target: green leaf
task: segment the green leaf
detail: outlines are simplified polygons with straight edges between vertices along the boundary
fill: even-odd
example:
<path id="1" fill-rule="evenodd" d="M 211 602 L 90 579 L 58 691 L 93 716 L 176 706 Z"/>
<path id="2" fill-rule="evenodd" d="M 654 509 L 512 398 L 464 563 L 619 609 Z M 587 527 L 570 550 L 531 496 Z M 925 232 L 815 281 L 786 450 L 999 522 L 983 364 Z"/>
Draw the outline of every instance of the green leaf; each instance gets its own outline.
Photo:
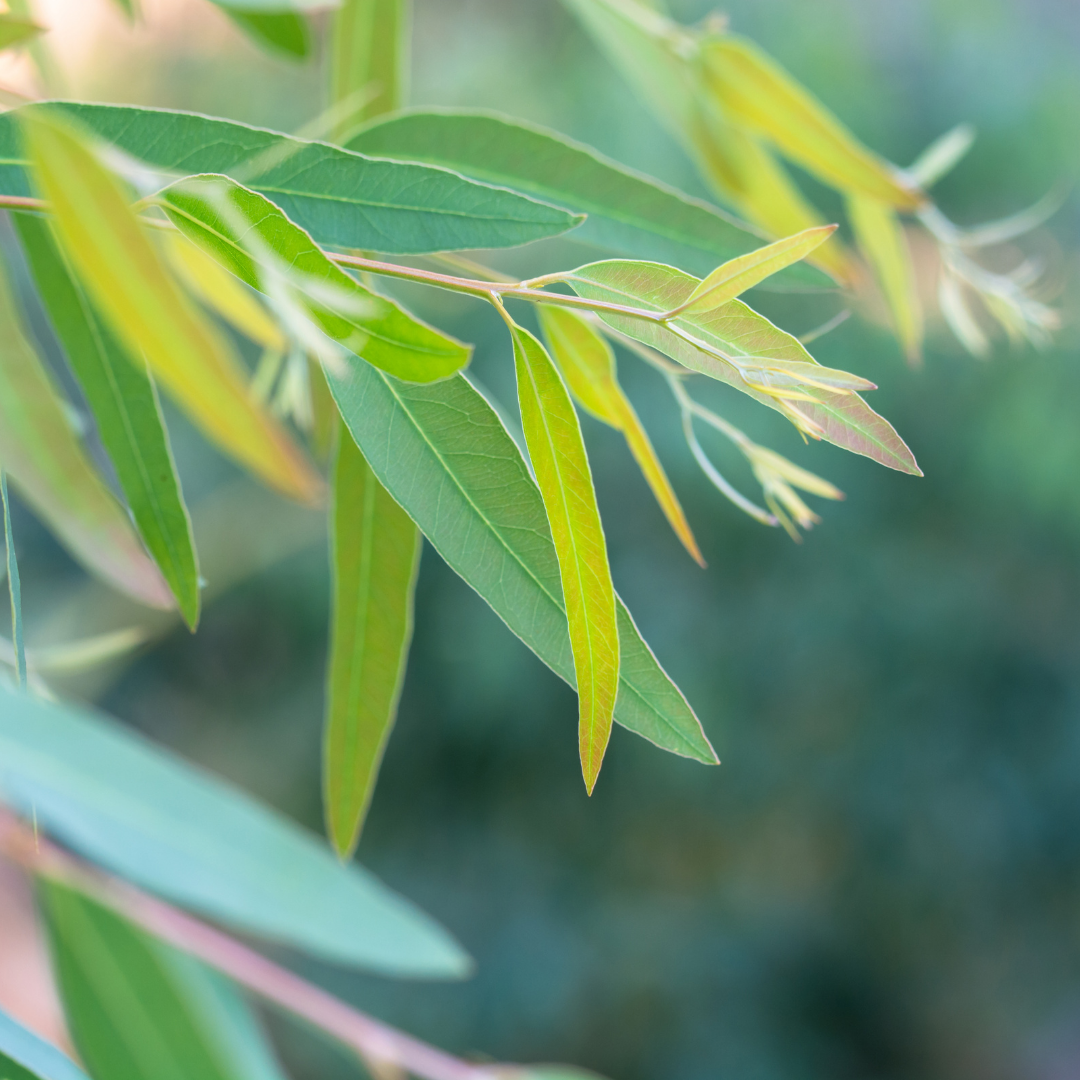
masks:
<path id="1" fill-rule="evenodd" d="M 413 522 L 378 481 L 346 428 L 340 432 L 334 477 L 331 527 L 332 615 L 324 757 L 324 788 L 328 832 L 338 854 L 345 859 L 355 849 L 375 786 L 385 746 L 394 725 L 412 631 L 414 590 L 421 546 L 420 534 Z"/>
<path id="2" fill-rule="evenodd" d="M 574 662 L 579 701 L 579 751 L 586 788 L 591 796 L 610 737 L 618 685 L 619 645 L 615 600 L 606 545 L 587 456 L 576 412 L 555 366 L 541 343 L 528 331 L 510 322 L 523 430 L 557 554 Z"/>
<path id="3" fill-rule="evenodd" d="M 228 13 L 274 13 L 278 14 L 291 12 L 306 13 L 337 7 L 341 0 L 210 0 Z"/>
<path id="4" fill-rule="evenodd" d="M 63 885 L 42 880 L 37 884 L 58 987 L 72 1038 L 91 1075 L 105 1080 L 247 1080 L 258 1074 L 243 1070 L 254 1048 L 265 1079 L 284 1080 L 249 1008 L 233 987 L 198 963 L 156 940 L 100 904 Z"/>
<path id="5" fill-rule="evenodd" d="M 294 59 L 305 59 L 310 53 L 310 33 L 307 22 L 301 14 L 287 12 L 281 13 L 258 11 L 231 10 L 227 12 L 232 20 L 257 43 L 273 52 L 277 52 Z"/>
<path id="6" fill-rule="evenodd" d="M 121 877 L 234 928 L 309 952 L 320 958 L 398 976 L 442 978 L 461 977 L 469 970 L 469 959 L 443 929 L 360 867 L 341 865 L 323 843 L 297 825 L 238 790 L 97 714 L 46 702 L 0 687 L 0 798 L 58 840 Z"/>
<path id="7" fill-rule="evenodd" d="M 43 1040 L 0 1009 L 0 1079 L 5 1080 L 88 1080 L 85 1074 L 65 1055 L 53 1045 Z"/>
<path id="8" fill-rule="evenodd" d="M 330 81 L 330 102 L 340 110 L 335 127 L 335 140 L 343 139 L 360 121 L 400 109 L 407 98 L 408 56 L 410 45 L 410 0 L 345 0 L 331 18 L 330 29 L 331 62 Z"/>
<path id="9" fill-rule="evenodd" d="M 468 364 L 470 348 L 417 320 L 393 302 L 366 289 L 333 262 L 314 244 L 310 236 L 263 196 L 221 176 L 200 176 L 178 181 L 159 194 L 160 204 L 183 233 L 244 282 L 266 293 L 282 304 L 290 293 L 298 294 L 305 313 L 327 336 L 374 365 L 408 381 L 426 382 L 446 377 Z"/>
<path id="10" fill-rule="evenodd" d="M 6 282 L 0 270 L 0 466 L 5 468 L 27 502 L 84 566 L 136 600 L 153 607 L 171 609 L 174 605 L 168 586 L 140 543 L 125 511 L 105 487 L 76 436 L 50 376 L 22 332 Z"/>
<path id="11" fill-rule="evenodd" d="M 32 39 L 44 32 L 45 28 L 29 19 L 21 18 L 11 14 L 0 14 L 0 50 L 12 48 Z"/>
<path id="12" fill-rule="evenodd" d="M 873 387 L 863 379 L 818 366 L 803 345 L 736 298 L 714 311 L 681 316 L 664 325 L 603 311 L 600 316 L 615 329 L 664 353 L 687 367 L 731 385 L 794 420 L 802 430 L 900 471 L 921 475 L 913 456 L 893 428 L 847 387 Z M 663 313 L 681 306 L 699 285 L 698 280 L 673 268 L 653 263 L 612 260 L 580 268 L 565 279 L 582 297 Z M 840 388 L 831 390 L 826 380 Z"/>
<path id="13" fill-rule="evenodd" d="M 166 173 L 181 174 L 224 173 L 267 196 L 321 245 L 397 254 L 513 246 L 562 233 L 580 223 L 580 217 L 517 193 L 473 181 L 447 169 L 374 159 L 322 143 L 301 140 L 272 131 L 190 113 L 133 107 L 60 102 L 22 107 L 0 115 L 0 195 L 34 195 L 27 172 L 29 166 L 18 129 L 20 119 L 44 111 L 62 113 L 102 140 Z"/>
<path id="14" fill-rule="evenodd" d="M 761 235 L 710 205 L 608 159 L 592 149 L 547 129 L 483 111 L 412 110 L 370 125 L 346 143 L 349 148 L 377 156 L 419 161 L 452 168 L 476 179 L 505 186 L 588 215 L 569 237 L 629 256 L 651 258 L 705 274 L 722 262 L 761 246 Z M 776 279 L 777 286 L 830 288 L 833 281 L 809 266 L 793 266 Z"/>
<path id="15" fill-rule="evenodd" d="M 139 0 L 114 0 L 117 5 L 129 21 L 133 23 L 141 14 Z"/>
<path id="16" fill-rule="evenodd" d="M 189 627 L 195 628 L 199 615 L 199 573 L 188 511 L 185 505 L 155 389 L 144 364 L 127 353 L 100 320 L 57 245 L 50 223 L 40 216 L 19 212 L 12 216 L 39 293 L 95 417 L 98 432 L 114 466 L 142 538 L 164 576 Z"/>
<path id="17" fill-rule="evenodd" d="M 345 372 L 327 371 L 328 382 L 344 420 L 376 476 L 420 528 L 441 556 L 491 607 L 538 657 L 572 686 L 575 675 L 557 558 L 540 494 L 512 437 L 488 402 L 460 375 L 430 385 L 405 384 L 365 364 L 352 361 Z M 616 597 L 620 651 L 620 682 L 614 720 L 664 749 L 714 765 L 718 760 L 690 706 L 645 644 L 624 605 Z"/>
<path id="18" fill-rule="evenodd" d="M 580 315 L 567 309 L 548 305 L 537 305 L 536 311 L 544 336 L 572 394 L 587 411 L 624 434 L 631 451 L 652 491 L 674 531 L 695 561 L 704 567 L 704 562 L 681 506 L 637 414 L 618 382 L 613 351 L 605 339 Z"/>
<path id="19" fill-rule="evenodd" d="M 267 483 L 305 502 L 318 501 L 322 483 L 283 429 L 251 399 L 241 367 L 223 341 L 197 314 L 169 275 L 114 177 L 105 170 L 69 125 L 46 110 L 23 114 L 23 124 L 41 191 L 55 213 L 58 237 L 79 279 L 113 331 L 131 354 L 144 356 L 152 372 L 189 413 L 205 433 Z"/>
<path id="20" fill-rule="evenodd" d="M 970 149 L 975 139 L 975 129 L 971 124 L 961 123 L 942 135 L 927 147 L 907 170 L 922 189 L 927 190 L 954 168 Z"/>
<path id="21" fill-rule="evenodd" d="M 6 574 L 10 604 L 12 628 L 12 645 L 18 683 L 19 687 L 25 689 L 27 684 L 27 665 L 23 629 L 20 576 L 14 544 L 10 504 L 6 473 L 0 468 L 0 498 L 2 502 L 4 534 L 6 555 Z"/>

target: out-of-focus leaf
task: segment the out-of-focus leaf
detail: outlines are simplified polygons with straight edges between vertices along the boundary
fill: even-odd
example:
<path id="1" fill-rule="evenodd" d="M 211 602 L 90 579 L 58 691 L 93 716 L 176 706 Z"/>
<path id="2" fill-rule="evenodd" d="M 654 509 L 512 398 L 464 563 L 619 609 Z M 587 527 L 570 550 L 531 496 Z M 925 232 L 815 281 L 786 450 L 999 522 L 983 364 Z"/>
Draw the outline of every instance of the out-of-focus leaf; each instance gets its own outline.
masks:
<path id="1" fill-rule="evenodd" d="M 53 1045 L 43 1040 L 16 1021 L 5 1012 L 0 1009 L 0 1076 L 5 1080 L 88 1080 L 87 1076 L 69 1058 Z"/>
<path id="2" fill-rule="evenodd" d="M 125 511 L 102 483 L 71 427 L 51 378 L 23 334 L 5 281 L 0 273 L 0 467 L 5 468 L 27 502 L 82 564 L 140 603 L 166 610 L 174 606 L 168 585 L 141 546 Z"/>
<path id="3" fill-rule="evenodd" d="M 446 562 L 479 594 L 536 655 L 571 686 L 575 676 L 557 559 L 540 493 L 514 441 L 489 403 L 460 375 L 428 386 L 403 383 L 355 360 L 343 372 L 328 372 L 328 381 L 345 422 L 376 476 L 424 533 Z M 624 605 L 616 598 L 620 652 L 620 683 L 614 720 L 666 750 L 710 764 L 718 762 L 695 714 L 641 637 Z"/>
<path id="4" fill-rule="evenodd" d="M 588 215 L 569 237 L 627 255 L 651 258 L 704 274 L 721 262 L 760 246 L 760 237 L 750 228 L 704 202 L 607 159 L 589 147 L 546 129 L 488 112 L 449 110 L 414 110 L 371 124 L 348 142 L 350 148 L 377 156 L 420 161 L 452 168 L 476 179 L 512 188 Z M 830 287 L 832 282 L 809 266 L 792 266 L 775 280 L 782 287 Z"/>
<path id="5" fill-rule="evenodd" d="M 313 243 L 311 237 L 264 197 L 222 176 L 201 176 L 179 181 L 160 194 L 161 204 L 182 232 L 242 280 L 280 302 L 293 290 L 302 297 L 305 314 L 331 339 L 378 367 L 406 380 L 424 382 L 446 377 L 468 364 L 471 349 L 416 319 L 393 302 L 366 289 L 334 263 Z"/>
<path id="6" fill-rule="evenodd" d="M 614 355 L 606 340 L 581 316 L 564 308 L 539 304 L 536 310 L 545 338 L 572 394 L 587 411 L 624 434 L 632 453 L 671 526 L 695 561 L 704 567 L 704 562 L 678 499 L 635 411 L 618 382 Z"/>
<path id="7" fill-rule="evenodd" d="M 226 924 L 329 960 L 403 977 L 453 978 L 467 973 L 470 960 L 443 929 L 360 867 L 340 864 L 324 844 L 292 822 L 238 790 L 97 714 L 46 702 L 0 687 L 0 798 L 68 846 L 111 871 L 173 901 Z"/>
<path id="8" fill-rule="evenodd" d="M 848 194 L 866 196 L 902 210 L 913 210 L 926 200 L 924 195 L 896 168 L 869 150 L 828 110 L 775 61 L 748 40 L 727 33 L 701 43 L 705 79 L 729 119 L 760 133 L 796 162 L 831 185 Z"/>
<path id="9" fill-rule="evenodd" d="M 341 0 L 212 0 L 210 1 L 230 14 L 239 13 L 271 13 L 278 14 L 291 12 L 306 13 L 337 7 Z"/>
<path id="10" fill-rule="evenodd" d="M 265 48 L 294 59 L 305 59 L 310 53 L 310 33 L 307 22 L 302 15 L 291 12 L 274 12 L 231 10 L 227 12 L 232 20 L 257 43 Z"/>
<path id="11" fill-rule="evenodd" d="M 975 357 L 986 358 L 990 351 L 990 342 L 972 311 L 964 294 L 964 286 L 955 275 L 944 268 L 939 283 L 938 299 L 942 314 L 950 328 L 964 347 Z"/>
<path id="12" fill-rule="evenodd" d="M 37 885 L 58 985 L 70 1031 L 80 1056 L 94 1077 L 118 1080 L 284 1080 L 250 1010 L 233 986 L 198 963 L 157 941 L 110 910 L 66 886 L 44 880 Z"/>
<path id="13" fill-rule="evenodd" d="M 128 627 L 117 630 L 62 644 L 33 649 L 27 652 L 26 663 L 35 673 L 68 675 L 80 673 L 124 656 L 140 646 L 153 635 L 144 627 Z M 0 662 L 12 664 L 16 662 L 15 649 L 6 641 L 0 638 Z"/>
<path id="14" fill-rule="evenodd" d="M 267 196 L 321 245 L 399 254 L 513 246 L 562 233 L 580 223 L 580 216 L 520 194 L 470 180 L 448 169 L 371 158 L 319 142 L 308 142 L 272 131 L 190 113 L 134 107 L 60 102 L 30 106 L 0 114 L 0 194 L 34 195 L 18 125 L 21 118 L 46 110 L 68 116 L 97 137 L 158 170 L 175 175 L 224 173 Z"/>
<path id="15" fill-rule="evenodd" d="M 165 269 L 116 181 L 65 122 L 47 112 L 23 113 L 23 123 L 41 191 L 54 212 L 61 244 L 96 307 L 129 351 L 144 356 L 154 374 L 210 437 L 269 484 L 303 501 L 316 501 L 322 492 L 320 480 L 286 434 L 249 396 L 238 363 L 217 334 L 199 317 Z"/>
<path id="16" fill-rule="evenodd" d="M 909 361 L 915 363 L 920 359 L 923 333 L 922 315 L 911 252 L 901 223 L 895 211 L 886 203 L 862 196 L 848 198 L 848 213 L 859 245 L 873 269 L 889 309 L 897 337 Z"/>
<path id="17" fill-rule="evenodd" d="M 376 478 L 346 428 L 340 432 L 334 479 L 331 530 L 332 601 L 333 606 L 324 751 L 324 787 L 328 832 L 337 854 L 346 859 L 355 848 L 375 786 L 383 753 L 395 720 L 412 630 L 413 598 L 421 541 L 417 527 Z"/>
<path id="18" fill-rule="evenodd" d="M 311 446 L 318 459 L 324 461 L 329 457 L 338 428 L 338 414 L 336 405 L 330 392 L 321 366 L 317 361 L 309 360 L 309 381 L 312 404 L 312 427 L 310 435 Z"/>
<path id="19" fill-rule="evenodd" d="M 664 325 L 613 313 L 601 313 L 603 320 L 619 331 L 662 352 L 686 366 L 731 385 L 797 421 L 804 431 L 904 472 L 920 473 L 911 453 L 889 423 L 872 411 L 856 393 L 840 392 L 806 382 L 807 372 L 813 372 L 817 363 L 797 340 L 736 299 L 713 311 L 679 317 Z M 579 268 L 567 281 L 581 296 L 658 312 L 670 311 L 684 302 L 698 285 L 698 279 L 660 264 L 613 260 Z M 821 368 L 820 373 L 834 380 L 864 382 L 850 375 Z M 782 387 L 800 396 L 792 401 L 783 401 Z"/>
<path id="20" fill-rule="evenodd" d="M 342 139 L 362 120 L 401 109 L 407 97 L 410 0 L 343 0 L 330 22 L 331 69 L 330 76 L 330 101 L 341 111 L 334 128 L 336 139 Z"/>
<path id="21" fill-rule="evenodd" d="M 591 796 L 609 742 L 618 687 L 619 647 L 615 600 L 605 538 L 596 502 L 591 472 L 576 412 L 555 366 L 541 343 L 531 333 L 511 323 L 519 401 L 523 430 L 557 553 L 574 663 L 579 701 L 579 752 L 586 789 Z"/>
<path id="22" fill-rule="evenodd" d="M 12 657 L 20 688 L 25 688 L 27 684 L 27 664 L 23 632 L 23 627 L 20 576 L 14 544 L 10 502 L 6 474 L 0 467 L 0 503 L 2 501 L 3 523 L 6 557 L 6 569 L 7 589 L 9 594 L 12 629 Z"/>
<path id="23" fill-rule="evenodd" d="M 44 217 L 19 212 L 12 217 L 44 305 L 93 412 L 100 437 L 112 461 L 143 541 L 163 574 L 188 625 L 194 629 L 199 617 L 199 572 L 188 512 L 183 498 L 154 385 L 147 374 L 145 363 L 128 354 L 98 317 L 55 242 L 51 225 Z"/>
<path id="24" fill-rule="evenodd" d="M 45 28 L 30 20 L 11 14 L 0 14 L 0 50 L 12 48 L 32 39 L 44 32 Z"/>
<path id="25" fill-rule="evenodd" d="M 924 191 L 928 189 L 956 166 L 959 161 L 967 154 L 975 140 L 975 129 L 971 124 L 963 123 L 953 128 L 937 139 L 920 155 L 907 171 Z"/>
<path id="26" fill-rule="evenodd" d="M 181 280 L 200 301 L 215 311 L 234 327 L 264 348 L 282 352 L 287 351 L 288 343 L 280 327 L 245 287 L 199 247 L 177 232 L 163 232 L 161 239 L 171 266 Z"/>
<path id="27" fill-rule="evenodd" d="M 131 23 L 141 14 L 138 0 L 114 0 L 114 1 Z"/>

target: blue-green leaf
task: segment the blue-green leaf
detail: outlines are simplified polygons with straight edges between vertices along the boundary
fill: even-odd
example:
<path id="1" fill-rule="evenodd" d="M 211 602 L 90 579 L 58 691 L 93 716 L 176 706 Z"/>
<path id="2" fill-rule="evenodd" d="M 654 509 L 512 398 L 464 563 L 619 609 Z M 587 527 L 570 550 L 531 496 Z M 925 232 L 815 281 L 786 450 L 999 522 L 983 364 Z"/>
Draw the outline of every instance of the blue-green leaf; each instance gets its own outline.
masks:
<path id="1" fill-rule="evenodd" d="M 85 1074 L 65 1055 L 53 1045 L 43 1040 L 17 1022 L 6 1013 L 0 1009 L 0 1076 L 5 1080 L 88 1080 Z"/>

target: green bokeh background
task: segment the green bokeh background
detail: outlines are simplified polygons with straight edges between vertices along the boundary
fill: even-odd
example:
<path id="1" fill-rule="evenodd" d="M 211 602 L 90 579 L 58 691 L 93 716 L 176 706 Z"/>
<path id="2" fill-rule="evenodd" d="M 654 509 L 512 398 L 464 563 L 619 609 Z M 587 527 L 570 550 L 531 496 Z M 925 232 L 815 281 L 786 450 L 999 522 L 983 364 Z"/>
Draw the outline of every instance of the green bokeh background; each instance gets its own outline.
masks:
<path id="1" fill-rule="evenodd" d="M 707 485 L 678 436 L 676 412 L 658 377 L 622 356 L 620 374 L 663 456 L 710 566 L 703 573 L 680 551 L 617 434 L 585 420 L 617 584 L 659 656 L 694 703 L 724 762 L 717 770 L 669 757 L 617 728 L 594 798 L 586 799 L 576 759 L 574 698 L 427 549 L 418 586 L 416 636 L 401 711 L 358 857 L 448 925 L 478 958 L 478 976 L 462 985 L 399 984 L 301 964 L 305 972 L 373 1013 L 456 1052 L 506 1060 L 576 1062 L 618 1080 L 858 1080 L 908 1078 L 1068 1080 L 1080 1074 L 1080 395 L 1074 303 L 1080 208 L 1075 196 L 1029 248 L 1047 258 L 1068 322 L 1050 351 L 1000 348 L 989 364 L 970 359 L 934 324 L 923 370 L 910 371 L 885 333 L 854 319 L 814 346 L 822 363 L 859 372 L 881 384 L 870 400 L 906 437 L 927 476 L 916 481 L 822 444 L 804 447 L 791 427 L 717 387 L 699 393 L 757 438 L 840 485 L 848 500 L 816 506 L 825 520 L 800 546 L 744 517 Z M 1080 11 L 1073 0 L 732 0 L 731 23 L 778 57 L 877 150 L 902 163 L 961 119 L 977 125 L 976 147 L 937 192 L 947 213 L 971 223 L 1025 206 L 1080 168 Z M 327 603 L 326 547 L 315 542 L 212 604 L 195 638 L 177 630 L 103 691 L 102 705 L 319 828 L 318 768 Z M 412 102 L 488 106 L 550 125 L 693 193 L 705 195 L 688 162 L 555 0 L 419 0 Z M 319 112 L 320 73 L 269 60 L 241 43 L 101 59 L 93 96 L 194 108 L 289 129 Z M 509 346 L 496 318 L 467 301 L 403 292 L 420 312 L 478 346 L 474 373 L 505 405 L 514 403 Z M 42 622 L 75 571 L 25 513 L 19 515 L 28 620 Z M 352 1077 L 359 1067 L 313 1035 L 275 1020 L 275 1036 L 298 1077 Z M 233 475 L 176 417 L 172 422 L 187 490 L 196 500 Z M 825 320 L 836 303 L 761 297 L 762 307 L 797 333 Z M 236 545 L 277 527 L 274 514 L 234 523 Z M 749 492 L 750 480 L 726 446 L 709 442 L 718 462 Z M 549 244 L 535 258 L 564 265 L 582 251 Z M 709 5 L 690 0 L 671 5 L 686 22 L 705 16 Z M 533 266 L 527 253 L 503 256 L 504 266 Z"/>

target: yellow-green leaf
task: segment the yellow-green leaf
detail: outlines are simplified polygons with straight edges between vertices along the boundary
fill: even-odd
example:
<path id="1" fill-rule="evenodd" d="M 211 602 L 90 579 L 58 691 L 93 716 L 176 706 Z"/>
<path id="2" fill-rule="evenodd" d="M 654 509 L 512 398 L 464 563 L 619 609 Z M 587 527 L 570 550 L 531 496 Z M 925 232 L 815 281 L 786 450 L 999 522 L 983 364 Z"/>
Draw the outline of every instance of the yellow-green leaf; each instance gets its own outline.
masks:
<path id="1" fill-rule="evenodd" d="M 610 736 L 619 676 L 619 645 L 614 594 L 604 534 L 597 507 L 590 469 L 576 413 L 557 369 L 541 343 L 532 334 L 510 322 L 523 430 L 558 556 L 579 695 L 579 749 L 584 780 L 589 794 L 593 791 Z"/>
<path id="2" fill-rule="evenodd" d="M 613 352 L 605 339 L 581 316 L 564 308 L 542 305 L 536 309 L 545 338 L 572 394 L 585 409 L 602 421 L 622 432 L 638 465 L 672 528 L 692 557 L 701 565 L 705 564 L 681 506 L 647 434 L 630 402 L 618 382 Z"/>
<path id="3" fill-rule="evenodd" d="M 51 379 L 22 332 L 5 277 L 0 272 L 0 466 L 7 470 L 23 497 L 83 565 L 141 603 L 170 610 L 175 604 L 165 581 L 140 544 L 127 513 L 105 487 L 78 440 Z"/>
<path id="4" fill-rule="evenodd" d="M 0 14 L 0 51 L 20 45 L 44 32 L 45 28 L 29 19 L 10 14 Z"/>
<path id="5" fill-rule="evenodd" d="M 903 227 L 896 213 L 887 203 L 861 196 L 854 196 L 848 199 L 848 212 L 859 246 L 872 267 L 888 306 L 898 339 L 909 361 L 915 363 L 920 359 L 923 334 L 923 321 L 911 253 Z"/>
<path id="6" fill-rule="evenodd" d="M 41 192 L 55 215 L 60 239 L 80 279 L 113 330 L 133 353 L 144 355 L 156 377 L 212 439 L 268 483 L 303 501 L 316 501 L 321 495 L 321 481 L 284 431 L 248 394 L 241 368 L 221 338 L 200 317 L 171 278 L 116 181 L 69 124 L 39 110 L 25 115 L 22 128 Z"/>
<path id="7" fill-rule="evenodd" d="M 833 224 L 813 227 L 725 263 L 712 272 L 703 280 L 684 304 L 673 312 L 699 313 L 711 310 L 736 297 L 773 274 L 802 259 L 817 248 L 835 232 L 837 226 Z"/>
<path id="8" fill-rule="evenodd" d="M 333 606 L 324 751 L 324 793 L 328 833 L 339 856 L 346 859 L 356 846 L 374 789 L 385 746 L 394 724 L 412 631 L 413 597 L 421 544 L 419 530 L 376 478 L 349 433 L 342 424 L 333 483 L 331 553 Z"/>
<path id="9" fill-rule="evenodd" d="M 830 111 L 769 56 L 748 40 L 725 34 L 703 43 L 704 77 L 729 118 L 763 135 L 794 161 L 844 193 L 869 196 L 904 210 L 916 209 L 926 198 L 899 170 L 864 146 Z"/>

